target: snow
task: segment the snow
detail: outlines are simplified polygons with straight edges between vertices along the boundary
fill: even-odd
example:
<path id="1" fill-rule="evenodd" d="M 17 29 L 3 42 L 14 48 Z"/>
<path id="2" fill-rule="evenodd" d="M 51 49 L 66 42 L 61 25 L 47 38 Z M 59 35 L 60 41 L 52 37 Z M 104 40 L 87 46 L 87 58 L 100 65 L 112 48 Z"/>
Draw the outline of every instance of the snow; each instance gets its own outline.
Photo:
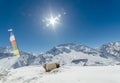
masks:
<path id="1" fill-rule="evenodd" d="M 93 66 L 100 65 L 98 66 L 113 65 L 120 64 L 120 42 L 112 42 L 114 43 L 109 43 L 101 46 L 100 48 L 96 49 L 88 47 L 88 46 L 76 44 L 71 43 L 63 44 L 53 47 L 52 49 L 42 54 L 27 53 L 27 52 L 20 51 L 21 56 L 19 58 L 17 62 L 15 60 L 15 63 L 11 64 L 13 68 L 16 68 L 25 66 L 36 65 L 40 65 L 45 63 L 54 62 L 59 63 L 61 65 L 71 65 L 88 66 Z M 0 70 L 1 72 L 1 68 L 7 69 L 8 68 L 4 68 L 4 65 L 9 65 L 9 63 L 8 58 L 11 57 L 11 59 L 14 55 L 12 53 L 12 48 L 8 47 L 0 47 Z M 12 62 L 14 61 L 10 59 L 11 63 Z"/>
<path id="2" fill-rule="evenodd" d="M 94 56 L 91 54 L 86 54 L 82 52 L 71 51 L 70 53 L 66 53 L 60 54 L 54 57 L 53 56 L 52 62 L 63 64 L 70 65 L 90 65 L 88 66 L 95 65 L 93 66 L 100 65 L 113 65 L 117 63 L 119 63 L 119 61 L 117 61 L 112 58 L 104 58 L 100 56 L 99 57 L 99 53 Z M 76 64 L 71 61 L 75 60 L 79 60 L 78 59 L 82 60 L 80 59 L 86 59 L 87 61 L 86 62 L 82 62 L 82 61 L 77 64 Z M 98 61 L 98 65 L 97 63 Z"/>
<path id="3" fill-rule="evenodd" d="M 12 53 L 12 49 L 8 47 L 2 48 L 0 48 L 0 83 L 120 83 L 120 78 L 119 80 L 120 74 L 120 42 L 117 42 L 113 43 L 109 43 L 104 45 L 97 49 L 94 49 L 83 45 L 69 44 L 65 44 L 59 45 L 55 47 L 49 51 L 45 53 L 41 54 L 37 54 L 22 52 L 21 50 L 21 56 L 19 57 L 13 55 Z M 41 64 L 48 63 L 50 62 L 54 62 L 59 63 L 62 67 L 58 69 L 51 71 L 53 72 L 46 73 Z M 18 68 L 16 69 L 11 69 L 13 68 Z M 118 64 L 118 66 L 115 65 Z"/>
<path id="4" fill-rule="evenodd" d="M 15 62 L 17 62 L 18 58 L 19 58 L 19 56 L 15 56 L 13 57 L 9 57 L 1 59 L 0 60 L 0 73 L 12 67 Z"/>
<path id="5" fill-rule="evenodd" d="M 90 67 L 86 66 L 85 67 L 79 66 L 65 66 L 58 69 L 51 71 L 53 72 L 46 73 L 44 69 L 40 66 L 29 66 L 27 67 L 23 67 L 15 69 L 11 69 L 7 75 L 2 77 L 0 81 L 0 83 L 120 83 L 120 78 L 119 80 L 120 74 L 120 66 L 88 66 Z"/>

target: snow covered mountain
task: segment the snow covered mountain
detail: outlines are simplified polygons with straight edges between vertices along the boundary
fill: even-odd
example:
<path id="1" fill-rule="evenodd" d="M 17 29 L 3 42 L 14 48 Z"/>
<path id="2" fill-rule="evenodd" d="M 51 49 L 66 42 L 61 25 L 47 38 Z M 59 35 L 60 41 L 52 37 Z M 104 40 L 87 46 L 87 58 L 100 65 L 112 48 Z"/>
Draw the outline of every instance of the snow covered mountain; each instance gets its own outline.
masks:
<path id="1" fill-rule="evenodd" d="M 102 45 L 100 48 L 96 49 L 94 49 L 84 45 L 75 44 L 71 43 L 58 45 L 59 46 L 54 47 L 50 50 L 43 54 L 39 54 L 29 53 L 21 51 L 21 56 L 13 60 L 14 57 L 17 57 L 12 54 L 12 48 L 7 47 L 3 48 L 0 48 L 0 68 L 1 68 L 6 64 L 2 65 L 4 63 L 8 64 L 6 65 L 7 67 L 9 62 L 10 63 L 11 61 L 11 65 L 9 63 L 9 67 L 13 67 L 15 68 L 24 66 L 33 65 L 38 65 L 50 62 L 56 62 L 61 64 L 59 65 L 76 65 L 85 66 L 106 65 L 114 65 L 120 63 L 120 42 L 112 42 L 114 43 L 110 43 Z M 15 61 L 15 62 L 12 61 L 16 60 Z"/>
<path id="2" fill-rule="evenodd" d="M 83 45 L 74 44 L 70 43 L 72 44 L 62 44 L 57 46 L 53 48 L 45 54 L 43 55 L 50 56 L 48 57 L 52 58 L 51 62 L 56 62 L 61 64 L 62 65 L 81 65 L 83 66 L 92 65 L 96 66 L 94 65 L 113 65 L 117 63 L 119 63 L 120 59 L 119 57 L 109 55 L 105 55 L 105 54 L 102 50 L 90 48 L 90 47 Z"/>
<path id="3" fill-rule="evenodd" d="M 12 48 L 8 47 L 0 47 L 0 53 L 12 53 Z"/>
<path id="4" fill-rule="evenodd" d="M 99 50 L 105 55 L 112 55 L 118 57 L 120 57 L 120 42 L 113 42 L 111 43 L 105 44 L 101 46 Z"/>
<path id="5" fill-rule="evenodd" d="M 97 52 L 98 51 L 94 49 L 86 46 L 85 45 L 81 45 L 70 43 L 68 44 L 62 44 L 57 46 L 53 48 L 49 51 L 48 50 L 47 54 L 51 54 L 55 56 L 56 55 L 62 54 L 65 53 L 69 53 L 73 50 L 77 52 L 82 52 L 86 54 L 91 54 L 96 55 Z"/>

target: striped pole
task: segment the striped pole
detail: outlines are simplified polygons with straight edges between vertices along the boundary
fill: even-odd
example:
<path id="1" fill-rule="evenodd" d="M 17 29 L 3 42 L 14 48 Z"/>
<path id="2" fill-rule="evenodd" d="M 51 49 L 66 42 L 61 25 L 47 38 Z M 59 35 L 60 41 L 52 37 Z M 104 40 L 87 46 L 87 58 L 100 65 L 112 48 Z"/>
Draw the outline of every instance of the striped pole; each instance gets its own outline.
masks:
<path id="1" fill-rule="evenodd" d="M 20 55 L 19 49 L 18 48 L 17 43 L 15 39 L 15 37 L 13 33 L 13 30 L 11 29 L 7 30 L 10 32 L 10 41 L 12 45 L 13 49 L 14 56 L 15 55 Z"/>

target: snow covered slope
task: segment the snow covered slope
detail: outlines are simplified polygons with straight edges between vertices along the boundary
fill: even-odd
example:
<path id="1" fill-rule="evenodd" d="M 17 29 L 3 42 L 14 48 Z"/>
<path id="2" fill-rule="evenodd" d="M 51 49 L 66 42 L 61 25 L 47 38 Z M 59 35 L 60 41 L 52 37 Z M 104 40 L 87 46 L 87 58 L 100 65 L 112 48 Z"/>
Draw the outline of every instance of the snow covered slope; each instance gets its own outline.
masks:
<path id="1" fill-rule="evenodd" d="M 17 56 L 13 56 L 15 57 L 7 57 L 0 60 L 0 73 L 11 68 L 12 66 L 13 68 L 13 64 L 15 64 L 18 60 L 19 57 Z"/>
<path id="2" fill-rule="evenodd" d="M 79 66 L 66 66 L 62 67 L 59 69 L 53 70 L 53 71 L 49 73 L 45 73 L 44 69 L 40 66 L 30 66 L 26 67 L 20 67 L 22 68 L 13 69 L 5 73 L 0 75 L 0 83 L 120 83 L 120 78 L 119 80 L 120 74 L 120 66 L 92 66 L 94 67 L 86 66 L 85 67 Z"/>

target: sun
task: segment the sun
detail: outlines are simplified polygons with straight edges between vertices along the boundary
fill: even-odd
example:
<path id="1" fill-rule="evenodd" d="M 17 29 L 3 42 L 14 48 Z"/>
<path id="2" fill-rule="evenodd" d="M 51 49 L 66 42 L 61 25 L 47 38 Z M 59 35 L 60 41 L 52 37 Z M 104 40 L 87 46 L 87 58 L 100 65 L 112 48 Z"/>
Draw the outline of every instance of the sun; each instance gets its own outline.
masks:
<path id="1" fill-rule="evenodd" d="M 59 18 L 58 17 L 54 17 L 52 16 L 48 19 L 49 23 L 48 21 L 49 25 L 51 25 L 53 27 L 59 23 Z"/>
<path id="2" fill-rule="evenodd" d="M 66 12 L 62 12 L 64 13 L 60 13 L 54 14 L 55 13 L 50 13 L 46 16 L 43 17 L 42 21 L 45 25 L 46 30 L 47 29 L 50 29 L 56 31 L 57 28 L 61 26 L 62 23 L 61 20 L 62 19 L 65 14 L 66 16 Z"/>
<path id="3" fill-rule="evenodd" d="M 45 23 L 46 27 L 50 27 L 49 28 L 54 30 L 58 27 L 56 26 L 60 24 L 61 15 L 59 14 L 56 16 L 50 15 L 49 17 L 45 17 L 43 21 Z"/>

